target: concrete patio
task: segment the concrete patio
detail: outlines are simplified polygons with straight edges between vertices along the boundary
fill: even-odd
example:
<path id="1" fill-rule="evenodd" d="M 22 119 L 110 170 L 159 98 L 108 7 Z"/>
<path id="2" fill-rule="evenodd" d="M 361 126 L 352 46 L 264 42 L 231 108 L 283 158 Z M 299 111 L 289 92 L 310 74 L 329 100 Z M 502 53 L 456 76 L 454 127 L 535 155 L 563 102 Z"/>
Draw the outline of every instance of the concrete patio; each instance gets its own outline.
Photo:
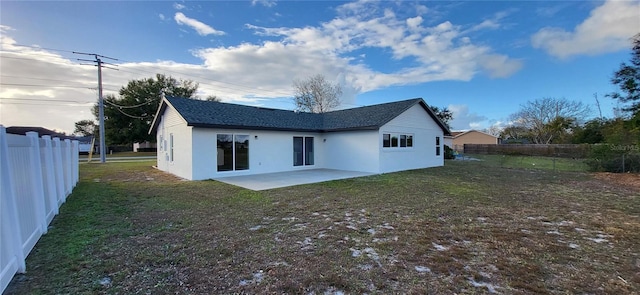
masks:
<path id="1" fill-rule="evenodd" d="M 314 169 L 310 170 L 305 170 L 262 174 L 242 176 L 233 176 L 214 179 L 218 181 L 256 191 L 306 184 L 323 182 L 327 181 L 375 175 L 372 173 L 351 171 L 328 169 Z"/>

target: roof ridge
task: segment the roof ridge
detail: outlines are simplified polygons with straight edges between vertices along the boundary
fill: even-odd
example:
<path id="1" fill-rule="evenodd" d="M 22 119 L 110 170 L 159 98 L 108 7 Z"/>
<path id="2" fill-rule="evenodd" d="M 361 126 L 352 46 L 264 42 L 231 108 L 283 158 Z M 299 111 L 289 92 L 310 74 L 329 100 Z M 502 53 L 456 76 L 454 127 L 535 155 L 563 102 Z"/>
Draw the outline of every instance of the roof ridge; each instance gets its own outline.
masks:
<path id="1" fill-rule="evenodd" d="M 422 98 L 414 98 L 322 113 L 297 112 L 290 110 L 278 109 L 222 102 L 191 99 L 181 97 L 169 96 L 164 99 L 156 114 L 162 113 L 167 106 L 172 106 L 184 120 L 188 126 L 216 128 L 254 129 L 312 132 L 329 132 L 347 130 L 370 130 L 379 128 L 401 114 L 417 104 L 422 105 L 429 115 L 448 133 L 448 129 L 437 119 Z M 157 114 L 151 127 L 150 132 L 157 127 L 159 122 Z"/>

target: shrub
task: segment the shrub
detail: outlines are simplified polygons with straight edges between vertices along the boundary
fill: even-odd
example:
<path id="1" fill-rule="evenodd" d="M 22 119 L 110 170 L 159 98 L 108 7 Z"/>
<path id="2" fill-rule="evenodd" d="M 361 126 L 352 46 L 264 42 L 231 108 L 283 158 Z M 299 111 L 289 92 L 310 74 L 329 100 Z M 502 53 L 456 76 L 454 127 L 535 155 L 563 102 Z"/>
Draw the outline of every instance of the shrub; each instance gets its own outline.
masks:
<path id="1" fill-rule="evenodd" d="M 157 148 L 138 148 L 137 152 L 157 152 Z"/>
<path id="2" fill-rule="evenodd" d="M 591 171 L 616 172 L 614 173 L 627 172 L 640 172 L 640 151 L 638 151 L 637 146 L 625 146 L 606 144 L 601 144 L 597 145 L 594 145 L 587 160 L 585 162 Z"/>
<path id="3" fill-rule="evenodd" d="M 445 148 L 444 157 L 446 159 L 455 159 L 455 154 L 453 150 L 453 149 L 446 145 L 443 147 Z"/>

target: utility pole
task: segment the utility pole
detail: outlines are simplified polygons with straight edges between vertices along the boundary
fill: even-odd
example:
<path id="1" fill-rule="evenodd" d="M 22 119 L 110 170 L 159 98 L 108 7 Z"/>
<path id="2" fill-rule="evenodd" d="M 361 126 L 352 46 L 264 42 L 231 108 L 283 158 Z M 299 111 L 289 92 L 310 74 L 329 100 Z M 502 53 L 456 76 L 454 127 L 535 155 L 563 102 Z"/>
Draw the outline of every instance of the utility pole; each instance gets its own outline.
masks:
<path id="1" fill-rule="evenodd" d="M 103 91 L 102 84 L 102 70 L 103 64 L 115 65 L 103 62 L 100 58 L 104 58 L 112 60 L 117 61 L 117 59 L 104 56 L 92 53 L 73 52 L 74 54 L 78 54 L 94 56 L 95 60 L 77 59 L 81 61 L 95 62 L 98 69 L 98 81 L 99 119 L 100 151 L 100 163 L 106 163 L 106 150 L 104 122 L 104 102 L 102 92 Z"/>
<path id="2" fill-rule="evenodd" d="M 597 91 L 595 94 L 594 92 L 594 97 L 596 101 L 596 105 L 597 105 L 600 117 L 600 120 L 603 120 L 603 118 L 600 105 L 598 98 L 598 96 Z"/>

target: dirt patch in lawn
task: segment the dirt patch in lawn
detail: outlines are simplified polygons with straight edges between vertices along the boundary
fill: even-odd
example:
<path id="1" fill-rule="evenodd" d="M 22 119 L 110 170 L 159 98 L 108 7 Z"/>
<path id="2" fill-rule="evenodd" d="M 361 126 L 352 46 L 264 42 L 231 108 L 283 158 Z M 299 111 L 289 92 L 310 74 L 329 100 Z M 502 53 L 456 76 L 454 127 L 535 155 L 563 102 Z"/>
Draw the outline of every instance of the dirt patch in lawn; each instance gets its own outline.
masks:
<path id="1" fill-rule="evenodd" d="M 141 164 L 84 167 L 83 180 L 27 261 L 28 273 L 15 277 L 6 294 L 90 293 L 107 294 L 159 293 L 184 294 L 479 294 L 638 294 L 640 290 L 640 197 L 636 189 L 615 183 L 598 175 L 482 166 L 478 161 L 448 163 L 445 167 L 411 171 L 255 192 L 214 181 L 150 181 L 145 178 L 163 173 Z"/>
<path id="2" fill-rule="evenodd" d="M 603 180 L 619 185 L 627 186 L 635 189 L 640 190 L 640 174 L 628 173 L 608 173 L 602 172 L 604 173 L 595 173 L 595 178 Z"/>

